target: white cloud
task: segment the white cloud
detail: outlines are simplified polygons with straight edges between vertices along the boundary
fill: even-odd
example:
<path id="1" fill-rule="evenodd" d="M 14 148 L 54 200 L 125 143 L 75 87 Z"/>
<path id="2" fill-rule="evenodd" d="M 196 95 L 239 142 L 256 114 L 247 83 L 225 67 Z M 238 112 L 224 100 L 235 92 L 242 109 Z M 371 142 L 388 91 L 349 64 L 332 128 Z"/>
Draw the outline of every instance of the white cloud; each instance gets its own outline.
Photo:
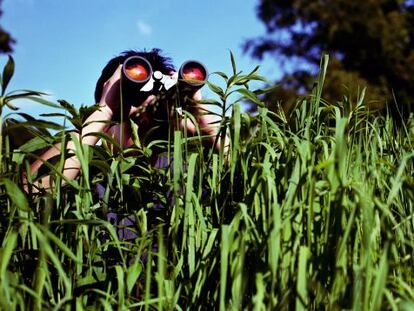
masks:
<path id="1" fill-rule="evenodd" d="M 147 23 L 141 20 L 140 20 L 136 23 L 139 33 L 143 35 L 148 36 L 152 34 L 152 26 Z"/>

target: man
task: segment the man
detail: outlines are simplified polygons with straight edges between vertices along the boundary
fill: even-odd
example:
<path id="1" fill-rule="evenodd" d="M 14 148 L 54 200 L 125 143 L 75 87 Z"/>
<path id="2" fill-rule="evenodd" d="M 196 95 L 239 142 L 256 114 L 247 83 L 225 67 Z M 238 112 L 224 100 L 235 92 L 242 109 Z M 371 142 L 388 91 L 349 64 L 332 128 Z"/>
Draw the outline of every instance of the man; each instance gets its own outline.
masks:
<path id="1" fill-rule="evenodd" d="M 140 97 L 140 102 L 132 102 L 131 98 L 123 98 L 121 107 L 121 92 L 120 81 L 123 62 L 131 56 L 141 56 L 148 60 L 154 71 L 159 71 L 165 75 L 171 75 L 175 72 L 169 58 L 162 56 L 160 49 L 154 49 L 148 52 L 127 51 L 109 61 L 97 82 L 95 93 L 95 99 L 99 108 L 91 114 L 84 123 L 82 130 L 75 135 L 82 145 L 96 145 L 100 138 L 96 133 L 106 133 L 112 135 L 117 143 L 124 147 L 133 145 L 133 136 L 130 119 L 138 126 L 138 133 L 141 139 L 153 128 L 153 121 L 161 122 L 152 137 L 156 139 L 166 138 L 169 130 L 174 129 L 183 129 L 190 135 L 196 134 L 196 125 L 189 119 L 184 118 L 178 125 L 173 119 L 168 119 L 171 107 L 168 103 L 168 98 L 164 98 L 164 102 L 155 95 L 150 95 L 145 98 Z M 202 135 L 210 136 L 209 143 L 213 144 L 218 130 L 217 126 L 213 126 L 214 117 L 204 114 L 205 108 L 200 102 L 202 92 L 198 91 L 191 95 L 193 100 L 188 110 L 194 115 Z M 75 179 L 80 170 L 81 165 L 79 160 L 75 155 L 66 159 L 64 166 L 63 175 L 69 180 Z M 31 173 L 35 172 L 42 166 L 44 162 L 61 153 L 62 146 L 58 144 L 48 150 L 37 160 L 31 164 Z M 42 189 L 48 190 L 51 186 L 49 176 L 45 176 L 35 183 L 32 191 L 36 192 Z M 66 144 L 66 150 L 75 151 L 75 144 L 72 140 Z M 143 107 L 159 107 L 156 109 L 148 109 L 144 111 Z M 162 101 L 155 106 L 154 102 L 158 100 Z"/>

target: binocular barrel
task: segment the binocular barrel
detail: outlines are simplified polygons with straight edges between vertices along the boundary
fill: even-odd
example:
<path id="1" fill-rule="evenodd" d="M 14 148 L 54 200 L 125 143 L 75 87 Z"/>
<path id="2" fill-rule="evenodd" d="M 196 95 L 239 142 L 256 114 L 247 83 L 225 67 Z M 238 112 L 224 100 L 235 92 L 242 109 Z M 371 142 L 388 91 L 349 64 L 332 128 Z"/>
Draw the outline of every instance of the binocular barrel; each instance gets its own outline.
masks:
<path id="1" fill-rule="evenodd" d="M 126 59 L 123 64 L 122 71 L 122 78 L 123 90 L 127 91 L 130 90 L 138 91 L 152 79 L 156 81 L 160 81 L 164 75 L 158 71 L 154 72 L 150 63 L 145 58 L 138 56 L 133 56 Z M 207 79 L 208 75 L 208 72 L 205 66 L 199 62 L 194 60 L 190 60 L 183 63 L 178 72 L 178 80 L 176 82 L 180 91 L 195 91 L 202 87 Z"/>
<path id="2" fill-rule="evenodd" d="M 146 95 L 140 92 L 141 88 L 151 80 L 153 75 L 152 65 L 145 58 L 138 56 L 133 56 L 126 59 L 123 64 L 122 68 L 121 79 L 121 83 L 122 97 L 124 100 L 127 99 L 135 106 L 139 104 L 139 103 Z"/>
<path id="3" fill-rule="evenodd" d="M 154 71 L 149 61 L 142 57 L 138 56 L 132 56 L 125 60 L 122 67 L 122 77 L 121 79 L 122 97 L 133 103 L 139 104 L 143 100 L 150 94 L 157 94 L 164 91 L 164 92 L 176 90 L 179 95 L 183 100 L 203 87 L 208 77 L 208 73 L 206 67 L 201 63 L 194 60 L 190 60 L 183 63 L 177 73 L 173 75 L 165 75 L 159 71 Z M 172 92 L 170 95 L 174 96 Z"/>
<path id="4" fill-rule="evenodd" d="M 137 85 L 138 86 L 143 85 L 148 82 L 151 78 L 153 74 L 152 68 L 150 63 L 144 58 L 139 56 L 133 56 L 126 59 L 123 65 L 122 70 L 122 74 L 123 82 L 127 84 Z"/>

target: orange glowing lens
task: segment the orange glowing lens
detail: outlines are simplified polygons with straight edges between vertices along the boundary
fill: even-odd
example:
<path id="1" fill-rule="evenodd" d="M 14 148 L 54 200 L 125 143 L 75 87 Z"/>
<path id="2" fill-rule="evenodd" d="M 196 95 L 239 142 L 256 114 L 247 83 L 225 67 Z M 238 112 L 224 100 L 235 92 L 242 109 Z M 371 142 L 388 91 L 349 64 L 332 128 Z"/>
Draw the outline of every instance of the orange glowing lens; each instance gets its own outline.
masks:
<path id="1" fill-rule="evenodd" d="M 196 63 L 187 63 L 182 70 L 182 76 L 184 80 L 191 80 L 204 81 L 206 78 L 206 73 L 203 67 Z"/>
<path id="2" fill-rule="evenodd" d="M 125 72 L 128 77 L 134 80 L 141 81 L 139 80 L 144 80 L 148 78 L 149 73 L 145 66 L 142 65 L 138 63 L 134 64 L 128 64 L 125 68 Z"/>

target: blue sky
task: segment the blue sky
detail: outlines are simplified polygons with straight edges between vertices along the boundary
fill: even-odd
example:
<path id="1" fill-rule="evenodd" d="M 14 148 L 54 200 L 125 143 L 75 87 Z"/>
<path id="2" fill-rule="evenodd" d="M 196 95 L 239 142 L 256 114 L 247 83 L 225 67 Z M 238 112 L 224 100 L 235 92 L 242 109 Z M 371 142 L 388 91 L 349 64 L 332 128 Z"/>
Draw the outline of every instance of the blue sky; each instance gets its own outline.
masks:
<path id="1" fill-rule="evenodd" d="M 96 81 L 103 67 L 110 58 L 127 49 L 160 48 L 172 58 L 176 67 L 189 58 L 202 61 L 208 68 L 210 72 L 217 71 L 231 72 L 229 50 L 233 51 L 240 70 L 249 71 L 259 64 L 262 68 L 261 73 L 274 80 L 281 75 L 275 63 L 269 60 L 262 63 L 242 53 L 242 45 L 245 39 L 263 34 L 265 29 L 256 16 L 255 8 L 257 4 L 257 0 L 211 0 L 205 1 L 183 0 L 165 0 L 155 1 L 133 0 L 4 0 L 2 5 L 3 13 L 0 23 L 17 41 L 13 55 L 16 62 L 15 75 L 8 90 L 25 88 L 52 93 L 51 99 L 64 99 L 77 106 L 94 104 L 93 94 Z M 35 115 L 46 111 L 34 104 L 21 103 L 22 111 Z M 6 56 L 1 56 L 1 65 L 5 64 Z"/>

